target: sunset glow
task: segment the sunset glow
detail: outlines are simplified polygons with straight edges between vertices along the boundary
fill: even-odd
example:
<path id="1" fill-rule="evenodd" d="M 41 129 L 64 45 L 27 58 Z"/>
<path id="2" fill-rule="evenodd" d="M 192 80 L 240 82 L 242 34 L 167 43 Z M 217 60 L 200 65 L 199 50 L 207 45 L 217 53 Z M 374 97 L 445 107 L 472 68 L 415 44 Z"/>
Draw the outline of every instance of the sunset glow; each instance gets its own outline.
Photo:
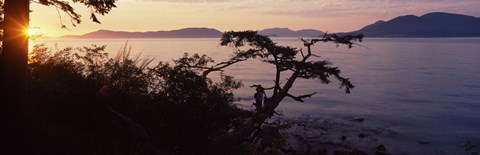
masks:
<path id="1" fill-rule="evenodd" d="M 455 0 L 429 1 L 418 0 L 400 1 L 387 0 L 383 1 L 351 1 L 309 0 L 296 1 L 288 0 L 267 0 L 263 1 L 247 0 L 238 1 L 224 0 L 180 0 L 176 1 L 170 0 L 121 0 L 116 3 L 117 8 L 105 16 L 99 16 L 100 24 L 94 23 L 88 18 L 91 10 L 77 4 L 72 5 L 82 16 L 82 23 L 75 27 L 71 25 L 68 15 L 56 12 L 55 8 L 32 3 L 31 26 L 40 27 L 46 37 L 83 34 L 101 29 L 120 31 L 148 31 L 171 30 L 192 27 L 205 27 L 217 29 L 221 31 L 238 30 L 258 30 L 277 27 L 287 27 L 294 30 L 305 29 L 316 29 L 331 32 L 341 32 L 357 30 L 366 25 L 381 20 L 389 20 L 395 17 L 409 14 L 419 16 L 431 12 L 443 12 L 458 13 L 480 17 L 480 1 L 474 0 L 459 1 Z M 68 29 L 61 29 L 62 24 L 66 25 Z"/>
<path id="2" fill-rule="evenodd" d="M 25 34 L 31 39 L 34 39 L 40 36 L 41 34 L 39 29 L 35 27 L 31 27 L 25 30 Z"/>
<path id="3" fill-rule="evenodd" d="M 30 28 L 26 30 L 26 32 L 29 36 L 33 36 L 33 35 L 37 34 L 37 30 Z"/>

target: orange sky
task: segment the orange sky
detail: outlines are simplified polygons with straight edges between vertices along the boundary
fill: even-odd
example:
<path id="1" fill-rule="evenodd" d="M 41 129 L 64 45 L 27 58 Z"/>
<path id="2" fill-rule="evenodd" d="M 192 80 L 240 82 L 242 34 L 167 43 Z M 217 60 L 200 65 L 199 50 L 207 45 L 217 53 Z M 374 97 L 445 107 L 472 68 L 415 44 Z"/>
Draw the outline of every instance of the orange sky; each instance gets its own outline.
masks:
<path id="1" fill-rule="evenodd" d="M 51 37 L 66 35 L 78 35 L 102 29 L 125 31 L 147 31 L 170 30 L 191 27 L 202 27 L 215 28 L 221 31 L 236 30 L 258 30 L 276 27 L 287 27 L 294 30 L 311 28 L 324 31 L 335 32 L 353 31 L 378 20 L 388 20 L 397 16 L 411 14 L 419 16 L 429 12 L 445 12 L 465 14 L 480 17 L 480 0 L 407 0 L 403 1 L 393 0 L 275 0 L 148 0 L 118 0 L 117 5 L 107 16 L 98 16 L 102 24 L 93 23 L 88 19 L 90 10 L 80 5 L 74 5 L 78 13 L 83 15 L 83 23 L 75 27 L 70 25 L 69 17 L 61 12 L 61 20 L 55 8 L 32 3 L 31 26 L 37 28 L 44 36 Z M 60 19 L 70 30 L 60 29 Z"/>

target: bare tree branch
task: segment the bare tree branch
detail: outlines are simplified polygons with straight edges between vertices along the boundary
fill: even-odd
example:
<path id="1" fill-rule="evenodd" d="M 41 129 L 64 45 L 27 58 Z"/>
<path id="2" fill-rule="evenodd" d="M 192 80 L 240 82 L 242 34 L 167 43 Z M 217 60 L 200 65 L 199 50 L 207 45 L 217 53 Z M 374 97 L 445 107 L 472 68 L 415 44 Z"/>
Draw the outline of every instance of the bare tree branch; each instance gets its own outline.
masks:
<path id="1" fill-rule="evenodd" d="M 292 95 L 288 93 L 287 93 L 286 97 L 287 96 L 295 100 L 300 102 L 304 102 L 303 98 L 305 98 L 313 96 L 313 95 L 317 94 L 317 92 L 313 92 L 315 93 L 308 94 L 297 96 Z"/>

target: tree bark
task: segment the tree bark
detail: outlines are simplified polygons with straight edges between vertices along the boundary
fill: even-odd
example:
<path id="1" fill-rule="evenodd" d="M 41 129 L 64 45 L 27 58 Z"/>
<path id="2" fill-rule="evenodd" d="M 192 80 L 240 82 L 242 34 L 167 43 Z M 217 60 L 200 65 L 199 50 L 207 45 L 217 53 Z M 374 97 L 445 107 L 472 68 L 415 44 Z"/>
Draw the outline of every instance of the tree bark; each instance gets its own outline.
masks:
<path id="1" fill-rule="evenodd" d="M 26 118 L 26 108 L 24 107 L 26 102 L 27 75 L 28 49 L 28 37 L 25 32 L 29 26 L 29 12 L 30 14 L 29 4 L 30 0 L 4 0 L 4 21 L 3 34 L 2 49 L 0 57 L 0 98 L 0 105 L 1 112 L 0 121 L 2 121 L 1 134 L 4 140 L 1 140 L 9 143 L 1 146 L 7 148 L 4 151 L 16 154 L 17 153 L 28 150 L 29 146 L 25 146 L 28 136 L 28 122 Z M 27 148 L 22 150 L 16 148 Z"/>
<path id="2" fill-rule="evenodd" d="M 2 100 L 7 101 L 1 104 L 10 103 L 15 103 L 23 101 L 26 90 L 26 86 L 28 54 L 28 38 L 26 31 L 29 26 L 29 0 L 5 0 L 4 11 L 4 32 L 2 46 L 2 51 L 0 59 L 1 65 L 1 78 Z"/>

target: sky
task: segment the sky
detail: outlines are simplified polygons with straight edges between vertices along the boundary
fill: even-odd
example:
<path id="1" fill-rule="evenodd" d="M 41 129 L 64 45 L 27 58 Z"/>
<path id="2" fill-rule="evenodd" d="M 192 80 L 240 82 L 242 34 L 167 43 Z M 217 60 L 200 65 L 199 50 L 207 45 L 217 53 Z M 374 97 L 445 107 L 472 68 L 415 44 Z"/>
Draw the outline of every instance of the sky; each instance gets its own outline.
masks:
<path id="1" fill-rule="evenodd" d="M 172 30 L 190 27 L 201 27 L 214 28 L 221 31 L 238 30 L 261 30 L 266 28 L 287 27 L 293 30 L 308 29 L 314 29 L 331 32 L 344 32 L 353 31 L 380 20 L 389 20 L 398 16 L 407 15 L 415 15 L 419 16 L 431 12 L 444 12 L 464 14 L 472 16 L 480 17 L 480 0 L 120 0 L 116 2 L 117 7 L 105 16 L 98 16 L 102 24 L 93 23 L 89 18 L 91 10 L 81 5 L 72 3 L 77 12 L 82 15 L 82 23 L 75 27 L 71 25 L 68 15 L 57 11 L 55 7 L 41 5 L 33 3 L 31 5 L 31 18 L 30 25 L 46 37 L 54 37 L 66 35 L 78 35 L 102 29 L 121 31 L 149 31 Z M 61 23 L 67 25 L 68 29 L 61 29 Z"/>

